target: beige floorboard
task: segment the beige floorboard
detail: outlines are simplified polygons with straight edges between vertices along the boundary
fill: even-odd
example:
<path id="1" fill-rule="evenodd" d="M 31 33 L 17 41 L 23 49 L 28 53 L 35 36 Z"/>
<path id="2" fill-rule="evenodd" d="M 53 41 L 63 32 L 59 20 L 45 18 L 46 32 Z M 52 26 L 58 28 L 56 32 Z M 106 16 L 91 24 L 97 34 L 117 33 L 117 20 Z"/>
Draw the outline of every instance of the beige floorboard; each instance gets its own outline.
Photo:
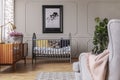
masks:
<path id="1" fill-rule="evenodd" d="M 72 72 L 72 63 L 66 62 L 45 62 L 41 61 L 43 62 L 38 61 L 36 65 L 32 65 L 31 62 L 31 60 L 27 60 L 27 64 L 25 66 L 23 62 L 24 61 L 21 61 L 16 64 L 16 70 L 12 70 L 12 67 L 10 66 L 5 66 L 0 69 L 0 80 L 35 80 L 35 76 L 36 77 L 38 73 L 43 72 Z"/>

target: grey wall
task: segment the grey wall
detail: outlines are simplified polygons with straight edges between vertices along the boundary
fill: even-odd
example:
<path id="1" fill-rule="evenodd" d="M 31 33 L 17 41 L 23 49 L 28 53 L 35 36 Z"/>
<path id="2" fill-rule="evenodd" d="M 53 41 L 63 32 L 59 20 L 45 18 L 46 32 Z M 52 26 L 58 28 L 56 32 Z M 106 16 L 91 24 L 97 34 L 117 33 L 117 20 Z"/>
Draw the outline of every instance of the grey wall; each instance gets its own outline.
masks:
<path id="1" fill-rule="evenodd" d="M 69 34 L 70 32 L 72 35 L 72 50 L 73 57 L 77 57 L 78 56 L 80 52 L 84 52 L 91 51 L 92 47 L 92 39 L 95 25 L 94 18 L 99 16 L 99 17 L 103 18 L 107 17 L 109 19 L 115 18 L 119 19 L 120 17 L 120 1 L 114 0 L 15 0 L 15 23 L 17 27 L 17 31 L 23 32 L 24 34 L 24 41 L 28 40 L 29 46 L 29 57 L 31 57 L 31 44 L 32 34 L 33 32 L 37 33 L 37 37 L 44 38 L 54 38 L 67 37 Z M 63 26 L 64 32 L 61 34 L 43 34 L 42 31 L 42 5 L 63 5 L 64 9 L 64 22 Z"/>

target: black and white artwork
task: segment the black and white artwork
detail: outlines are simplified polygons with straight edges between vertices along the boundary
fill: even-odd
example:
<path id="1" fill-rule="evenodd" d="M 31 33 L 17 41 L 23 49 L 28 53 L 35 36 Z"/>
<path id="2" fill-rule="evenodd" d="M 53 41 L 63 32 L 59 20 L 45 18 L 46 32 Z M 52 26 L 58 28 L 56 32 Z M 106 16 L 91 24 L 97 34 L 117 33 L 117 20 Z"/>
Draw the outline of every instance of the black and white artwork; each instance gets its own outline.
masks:
<path id="1" fill-rule="evenodd" d="M 46 9 L 46 23 L 45 21 L 46 25 L 46 28 L 60 28 L 60 25 L 59 27 L 60 23 L 59 21 L 60 19 L 60 10 L 58 9 Z"/>
<path id="2" fill-rule="evenodd" d="M 43 33 L 62 33 L 63 31 L 63 6 L 61 5 L 43 5 Z"/>

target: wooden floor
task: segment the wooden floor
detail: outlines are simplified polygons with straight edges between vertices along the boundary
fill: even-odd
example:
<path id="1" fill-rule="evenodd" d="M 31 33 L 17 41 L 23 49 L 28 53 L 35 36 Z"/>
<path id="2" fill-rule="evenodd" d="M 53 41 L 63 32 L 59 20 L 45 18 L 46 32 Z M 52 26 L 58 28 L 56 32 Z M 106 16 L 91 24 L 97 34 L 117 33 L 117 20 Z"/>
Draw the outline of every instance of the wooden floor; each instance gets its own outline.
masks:
<path id="1" fill-rule="evenodd" d="M 72 72 L 72 63 L 66 62 L 45 62 L 47 61 L 43 62 L 45 61 L 42 62 L 38 61 L 36 65 L 32 65 L 31 62 L 31 60 L 27 60 L 27 64 L 25 66 L 23 62 L 23 61 L 18 62 L 16 65 L 16 70 L 14 71 L 11 66 L 5 66 L 0 68 L 0 80 L 35 80 L 35 76 L 36 77 L 38 73 L 43 72 Z"/>

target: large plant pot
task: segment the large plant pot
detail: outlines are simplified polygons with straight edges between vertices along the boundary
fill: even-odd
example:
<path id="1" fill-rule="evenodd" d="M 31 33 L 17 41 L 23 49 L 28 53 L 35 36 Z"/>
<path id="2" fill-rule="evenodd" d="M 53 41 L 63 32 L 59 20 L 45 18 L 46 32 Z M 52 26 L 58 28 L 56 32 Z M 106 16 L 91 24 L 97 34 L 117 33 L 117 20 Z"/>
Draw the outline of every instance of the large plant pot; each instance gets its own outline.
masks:
<path id="1" fill-rule="evenodd" d="M 10 43 L 22 43 L 23 41 L 23 36 L 14 36 L 10 37 Z"/>

